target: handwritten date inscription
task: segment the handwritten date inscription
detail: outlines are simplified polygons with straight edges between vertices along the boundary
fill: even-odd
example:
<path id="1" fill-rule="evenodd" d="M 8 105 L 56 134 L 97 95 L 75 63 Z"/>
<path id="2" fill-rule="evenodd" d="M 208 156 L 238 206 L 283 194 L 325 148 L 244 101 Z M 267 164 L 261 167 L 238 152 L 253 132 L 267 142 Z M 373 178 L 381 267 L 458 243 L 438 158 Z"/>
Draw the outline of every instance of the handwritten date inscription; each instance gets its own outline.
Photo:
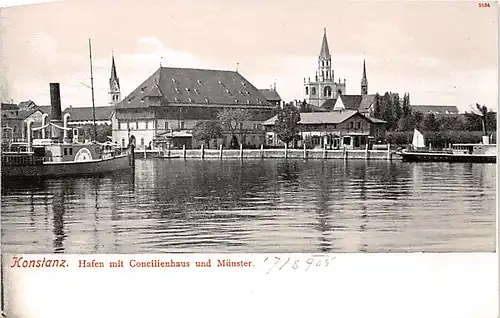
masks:
<path id="1" fill-rule="evenodd" d="M 486 2 L 479 2 L 478 4 L 479 8 L 488 8 L 490 7 L 490 3 Z"/>
<path id="2" fill-rule="evenodd" d="M 269 266 L 266 275 L 274 271 L 280 271 L 286 269 L 288 269 L 306 272 L 310 270 L 330 267 L 332 263 L 335 258 L 330 255 L 321 255 L 319 256 L 313 256 L 304 258 L 298 257 L 279 257 L 275 256 L 271 257 L 266 257 L 264 261 L 265 265 Z"/>

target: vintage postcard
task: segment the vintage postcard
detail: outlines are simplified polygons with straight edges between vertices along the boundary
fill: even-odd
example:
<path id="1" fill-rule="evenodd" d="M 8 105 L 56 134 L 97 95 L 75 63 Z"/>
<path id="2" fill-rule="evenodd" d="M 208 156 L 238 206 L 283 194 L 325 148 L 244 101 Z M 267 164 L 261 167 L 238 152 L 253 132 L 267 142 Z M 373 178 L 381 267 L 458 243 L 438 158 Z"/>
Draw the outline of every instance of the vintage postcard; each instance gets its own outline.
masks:
<path id="1" fill-rule="evenodd" d="M 486 282 L 496 277 L 497 215 L 498 6 L 494 1 L 249 1 L 196 0 L 182 1 L 67 1 L 8 6 L 0 10 L 1 188 L 2 308 L 6 315 L 30 317 L 58 314 L 46 299 L 44 309 L 20 310 L 28 291 L 42 287 L 53 277 L 53 290 L 73 279 L 82 285 L 105 280 L 129 272 L 136 285 L 146 288 L 134 275 L 142 269 L 152 283 L 173 279 L 164 270 L 174 268 L 182 275 L 206 275 L 202 268 L 214 268 L 209 279 L 231 288 L 236 268 L 248 279 L 279 270 L 311 272 L 316 282 L 336 278 L 344 288 L 362 276 L 353 268 L 370 267 L 364 274 L 376 295 L 384 272 L 401 289 L 399 279 L 419 272 L 424 278 L 412 280 L 417 285 L 436 274 L 436 290 L 460 287 L 440 276 L 476 272 L 468 281 L 472 298 L 482 294 L 482 303 L 463 302 L 462 312 L 484 317 L 496 312 L 496 289 Z M 431 263 L 459 266 L 431 270 Z M 101 268 L 100 275 L 88 276 L 92 268 Z M 447 311 L 449 302 L 443 301 L 439 310 Z M 330 269 L 336 261 L 344 271 Z M 373 315 L 371 311 L 349 315 L 342 316 Z M 119 287 L 110 285 L 110 294 Z"/>

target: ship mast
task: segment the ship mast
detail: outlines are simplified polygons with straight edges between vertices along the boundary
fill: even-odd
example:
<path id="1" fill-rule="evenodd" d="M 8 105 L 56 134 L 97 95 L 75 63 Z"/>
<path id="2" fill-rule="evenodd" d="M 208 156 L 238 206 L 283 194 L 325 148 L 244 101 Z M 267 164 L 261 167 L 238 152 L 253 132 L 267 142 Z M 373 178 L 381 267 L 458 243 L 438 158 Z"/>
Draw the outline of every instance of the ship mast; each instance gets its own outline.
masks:
<path id="1" fill-rule="evenodd" d="M 92 101 L 92 107 L 94 135 L 94 141 L 97 141 L 97 132 L 96 128 L 95 111 L 94 93 L 93 78 L 92 59 L 91 39 L 89 37 L 89 48 L 90 68 L 91 83 Z"/>

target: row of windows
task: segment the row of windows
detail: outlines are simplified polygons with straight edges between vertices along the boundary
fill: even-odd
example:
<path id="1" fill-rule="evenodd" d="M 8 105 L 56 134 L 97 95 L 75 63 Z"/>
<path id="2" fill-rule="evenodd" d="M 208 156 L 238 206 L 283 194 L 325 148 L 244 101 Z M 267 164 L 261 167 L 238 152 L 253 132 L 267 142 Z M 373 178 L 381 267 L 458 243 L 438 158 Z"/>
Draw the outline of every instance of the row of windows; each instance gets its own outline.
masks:
<path id="1" fill-rule="evenodd" d="M 349 128 L 352 129 L 354 129 L 356 126 L 356 129 L 361 129 L 361 126 L 362 122 L 356 122 L 356 123 L 351 121 L 349 124 Z M 317 127 L 316 124 L 311 126 L 305 126 L 305 131 L 311 130 L 313 131 L 318 128 Z M 331 126 L 331 129 L 336 129 L 338 128 L 337 124 L 333 124 L 329 126 Z M 315 126 L 316 126 L 316 128 L 314 128 Z"/>
<path id="2" fill-rule="evenodd" d="M 357 122 L 356 125 L 358 130 L 359 129 L 361 128 L 361 122 Z M 354 128 L 355 124 L 354 126 L 354 122 L 350 122 L 350 127 L 351 129 Z"/>
<path id="3" fill-rule="evenodd" d="M 243 101 L 238 99 L 234 99 L 235 104 L 239 104 L 243 102 L 247 104 L 251 104 L 252 102 L 249 100 Z M 256 100 L 257 104 L 261 105 L 264 103 L 258 97 Z M 196 101 L 190 97 L 188 97 L 188 102 L 192 103 Z M 175 97 L 174 98 L 174 102 L 181 102 L 181 100 L 179 98 Z M 209 105 L 210 101 L 208 98 L 204 98 L 205 103 Z M 127 103 L 131 103 L 133 99 L 133 97 L 130 97 Z M 145 103 L 144 98 L 142 98 L 141 101 L 141 103 Z M 231 95 L 230 94 L 228 90 L 226 90 L 227 94 Z M 179 92 L 176 87 L 177 92 L 179 93 Z M 249 94 L 249 92 L 247 96 L 251 95 Z"/>
<path id="4" fill-rule="evenodd" d="M 69 152 L 70 157 L 72 154 L 73 156 L 73 148 L 64 148 L 64 156 L 67 156 Z"/>
<path id="5" fill-rule="evenodd" d="M 326 86 L 323 90 L 323 96 L 326 97 L 331 97 L 332 95 L 332 90 L 330 86 Z M 312 94 L 310 95 L 316 95 L 316 87 L 311 87 L 310 93 Z M 309 87 L 305 87 L 305 94 L 308 95 L 309 95 Z M 339 96 L 340 95 L 343 94 L 342 93 L 340 89 L 338 91 Z"/>
<path id="6" fill-rule="evenodd" d="M 119 125 L 119 129 L 122 130 L 141 130 L 154 129 L 154 122 L 142 122 L 138 121 L 136 122 L 121 122 Z M 158 123 L 158 129 L 162 129 L 167 130 L 171 129 L 169 121 L 165 121 L 162 128 Z M 252 129 L 257 130 L 258 130 L 262 129 L 262 125 L 259 123 L 253 123 L 252 125 Z M 179 121 L 178 124 L 178 128 L 183 129 L 185 128 L 185 122 L 183 121 Z M 243 123 L 240 123 L 240 129 L 243 129 Z"/>

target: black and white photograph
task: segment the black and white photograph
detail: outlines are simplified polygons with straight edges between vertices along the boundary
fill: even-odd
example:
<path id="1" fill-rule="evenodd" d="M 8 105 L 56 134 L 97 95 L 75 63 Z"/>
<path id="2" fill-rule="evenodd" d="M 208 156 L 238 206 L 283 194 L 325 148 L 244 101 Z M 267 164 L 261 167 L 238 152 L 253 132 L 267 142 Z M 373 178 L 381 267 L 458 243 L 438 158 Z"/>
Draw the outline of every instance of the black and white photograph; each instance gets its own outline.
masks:
<path id="1" fill-rule="evenodd" d="M 3 253 L 74 254 L 210 253 L 395 253 L 418 252 L 496 252 L 496 182 L 498 83 L 498 8 L 496 2 L 456 1 L 246 1 L 197 0 L 87 1 L 69 0 L 2 8 L 0 18 L 1 172 L 1 240 Z"/>

